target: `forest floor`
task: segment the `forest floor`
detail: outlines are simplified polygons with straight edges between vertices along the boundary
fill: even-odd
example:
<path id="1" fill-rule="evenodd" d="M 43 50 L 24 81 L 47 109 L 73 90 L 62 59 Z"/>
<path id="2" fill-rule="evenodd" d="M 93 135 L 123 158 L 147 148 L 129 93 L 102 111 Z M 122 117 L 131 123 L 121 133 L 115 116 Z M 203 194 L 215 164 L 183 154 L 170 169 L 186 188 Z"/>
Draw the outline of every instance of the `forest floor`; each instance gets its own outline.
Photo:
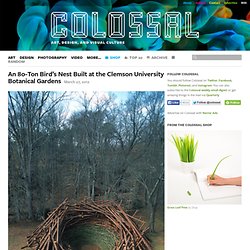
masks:
<path id="1" fill-rule="evenodd" d="M 8 250 L 19 250 L 26 245 L 26 239 L 27 235 L 31 234 L 40 223 L 41 222 L 21 222 L 17 223 L 11 223 L 9 224 L 8 233 Z"/>
<path id="2" fill-rule="evenodd" d="M 14 223 L 9 224 L 8 235 L 8 250 L 19 250 L 24 246 L 26 245 L 26 239 L 27 235 L 31 234 L 40 223 L 38 222 L 23 222 L 21 223 Z M 163 250 L 164 248 L 164 220 L 163 209 L 161 208 L 157 211 L 156 216 L 156 232 L 154 233 L 149 233 L 148 236 L 152 244 L 153 248 L 153 250 Z M 146 209 L 144 209 L 138 212 L 138 216 L 140 216 L 146 221 L 147 216 L 147 212 Z"/>
<path id="3" fill-rule="evenodd" d="M 157 210 L 156 214 L 155 223 L 155 233 L 148 233 L 147 235 L 151 242 L 153 249 L 154 250 L 164 250 L 164 209 L 165 208 L 161 207 Z M 141 216 L 144 221 L 147 221 L 148 215 L 146 209 L 142 209 L 144 210 L 139 211 L 138 215 Z"/>

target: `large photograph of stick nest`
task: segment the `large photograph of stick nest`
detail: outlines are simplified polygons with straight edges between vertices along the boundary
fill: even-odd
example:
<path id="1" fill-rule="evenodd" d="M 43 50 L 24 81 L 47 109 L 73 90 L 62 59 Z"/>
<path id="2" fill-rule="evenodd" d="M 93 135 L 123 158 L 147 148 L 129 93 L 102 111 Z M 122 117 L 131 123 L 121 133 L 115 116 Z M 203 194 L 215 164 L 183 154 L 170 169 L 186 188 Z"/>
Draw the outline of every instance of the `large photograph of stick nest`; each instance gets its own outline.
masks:
<path id="1" fill-rule="evenodd" d="M 26 245 L 36 250 L 67 249 L 77 250 L 150 249 L 139 221 L 132 218 L 135 210 L 149 228 L 147 235 L 154 250 L 163 250 L 164 244 L 164 92 L 91 92 L 14 91 L 8 93 L 8 127 L 9 131 L 8 166 L 8 250 L 19 250 Z M 69 198 L 63 205 L 59 206 L 65 198 Z M 31 235 L 26 244 L 27 235 Z"/>
<path id="2" fill-rule="evenodd" d="M 98 238 L 98 236 L 105 237 L 107 242 L 103 244 L 102 249 L 112 249 L 117 250 L 121 249 L 140 250 L 151 250 L 152 248 L 148 240 L 145 235 L 147 229 L 144 222 L 140 219 L 136 217 L 136 214 L 132 215 L 127 214 L 123 209 L 121 205 L 110 201 L 93 201 L 89 199 L 86 199 L 78 203 L 72 204 L 66 199 L 56 208 L 50 213 L 46 220 L 37 227 L 31 235 L 27 237 L 27 245 L 22 248 L 30 248 L 38 250 L 48 249 L 53 250 L 69 250 L 78 246 L 74 246 L 77 242 L 77 236 L 75 232 L 81 230 L 80 237 L 83 242 L 85 239 L 85 246 L 89 246 L 89 249 L 100 249 L 97 245 L 101 242 L 95 242 Z M 74 235 L 74 241 L 71 241 L 70 234 Z M 90 236 L 95 234 L 93 238 Z M 80 244 L 84 244 L 82 241 Z"/>

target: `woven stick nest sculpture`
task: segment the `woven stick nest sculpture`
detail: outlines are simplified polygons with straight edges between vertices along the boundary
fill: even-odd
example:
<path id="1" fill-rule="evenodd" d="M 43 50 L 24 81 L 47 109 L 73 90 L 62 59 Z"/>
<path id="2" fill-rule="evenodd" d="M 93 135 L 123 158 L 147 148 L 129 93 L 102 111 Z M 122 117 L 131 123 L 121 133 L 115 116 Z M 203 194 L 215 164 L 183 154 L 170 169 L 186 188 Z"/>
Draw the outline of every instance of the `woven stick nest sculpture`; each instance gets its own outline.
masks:
<path id="1" fill-rule="evenodd" d="M 113 250 L 151 250 L 152 248 L 148 240 L 145 235 L 146 230 L 144 222 L 126 213 L 119 204 L 109 201 L 97 201 L 85 200 L 75 204 L 70 204 L 66 198 L 58 207 L 52 211 L 44 222 L 37 227 L 31 235 L 27 237 L 27 245 L 22 248 L 30 248 L 38 250 L 67 250 L 72 249 L 68 246 L 65 246 L 62 241 L 62 236 L 66 229 L 71 228 L 77 225 L 82 224 L 80 225 L 92 224 L 101 226 L 113 232 L 116 236 L 116 241 Z"/>

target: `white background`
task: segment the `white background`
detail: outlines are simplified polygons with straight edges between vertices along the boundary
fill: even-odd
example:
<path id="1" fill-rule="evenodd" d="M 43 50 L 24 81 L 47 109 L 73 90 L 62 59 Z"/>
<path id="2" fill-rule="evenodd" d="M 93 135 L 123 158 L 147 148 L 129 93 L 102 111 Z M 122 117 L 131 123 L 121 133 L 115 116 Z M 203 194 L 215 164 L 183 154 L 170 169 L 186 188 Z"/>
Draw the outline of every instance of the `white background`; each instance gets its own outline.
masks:
<path id="1" fill-rule="evenodd" d="M 242 205 L 197 205 L 186 208 L 168 208 L 168 205 L 165 206 L 165 249 L 170 250 L 212 250 L 237 250 L 250 249 L 249 231 L 248 228 L 250 224 L 250 155 L 249 151 L 250 147 L 250 127 L 249 123 L 250 111 L 249 105 L 250 99 L 250 86 L 249 74 L 250 56 L 249 52 L 241 52 L 244 58 L 242 67 L 228 67 L 236 79 L 238 77 L 238 86 L 242 95 L 241 98 L 243 103 L 241 107 L 243 112 L 236 117 L 228 115 L 224 120 L 223 125 L 214 130 L 233 130 L 232 125 L 232 121 L 235 126 L 235 130 L 239 131 L 239 126 L 242 135 L 241 162 L 241 170 L 243 178 L 242 197 Z M 7 61 L 6 59 L 9 54 L 16 54 L 13 52 L 2 52 L 1 59 L 0 97 L 1 141 L 1 156 L 0 179 L 1 201 L 0 226 L 1 240 L 1 249 L 8 249 L 8 106 L 7 93 L 10 88 L 7 84 Z M 109 84 L 110 79 L 103 79 L 103 84 L 98 84 L 94 87 L 109 91 L 136 90 L 165 90 L 165 83 L 158 80 L 151 79 L 141 80 L 140 85 L 126 79 L 120 79 L 119 86 L 116 80 Z M 146 63 L 149 71 L 156 70 L 157 64 L 164 71 L 180 66 L 183 71 L 192 65 L 186 65 L 185 60 L 187 56 L 194 52 L 174 53 L 169 53 L 176 54 L 180 59 L 183 54 L 183 60 L 177 61 L 171 61 L 168 66 L 161 66 L 162 61 L 150 61 Z M 29 86 L 22 86 L 17 90 L 42 90 L 40 86 L 31 87 Z M 213 74 L 212 62 L 208 69 L 204 65 L 202 69 L 209 74 Z M 142 64 L 142 61 L 136 61 L 133 63 L 127 62 L 132 68 Z M 49 86 L 43 90 L 63 90 L 61 86 L 57 87 Z M 225 153 L 221 152 L 213 159 L 208 156 L 207 161 L 211 160 L 215 161 Z M 135 55 L 135 52 L 113 52 L 117 54 Z M 202 70 L 198 68 L 200 62 L 194 62 L 195 67 L 194 71 Z M 70 87 L 65 87 L 65 90 L 77 90 L 75 85 Z M 168 53 L 166 52 L 145 52 L 140 55 L 156 53 Z M 110 66 L 116 65 L 117 68 L 120 63 L 114 62 L 110 62 Z M 211 154 L 215 154 L 215 150 L 211 147 Z M 165 184 L 167 189 L 167 175 Z M 98 70 L 98 65 L 93 68 Z M 223 62 L 215 62 L 220 65 Z M 13 91 L 17 87 L 11 87 Z M 166 116 L 166 123 L 169 118 Z M 210 52 L 200 52 L 208 54 Z M 41 66 L 36 66 L 39 70 Z M 227 65 L 231 62 L 225 62 Z M 165 200 L 167 203 L 167 196 Z"/>

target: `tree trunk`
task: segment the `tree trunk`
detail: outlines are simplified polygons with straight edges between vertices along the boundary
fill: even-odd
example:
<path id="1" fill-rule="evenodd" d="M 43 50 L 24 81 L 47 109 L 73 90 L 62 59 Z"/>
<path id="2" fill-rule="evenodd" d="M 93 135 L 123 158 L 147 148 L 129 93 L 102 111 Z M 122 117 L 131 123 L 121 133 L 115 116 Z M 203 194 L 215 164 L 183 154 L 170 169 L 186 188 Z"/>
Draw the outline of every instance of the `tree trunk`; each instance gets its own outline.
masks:
<path id="1" fill-rule="evenodd" d="M 146 188 L 144 190 L 144 203 L 146 207 L 148 204 L 148 192 Z"/>
<path id="2" fill-rule="evenodd" d="M 94 202 L 95 198 L 95 189 L 96 175 L 96 165 L 93 166 L 92 179 L 93 177 L 92 182 L 92 187 L 91 194 L 91 198 Z"/>
<path id="3" fill-rule="evenodd" d="M 28 215 L 28 219 L 33 219 L 32 201 L 32 196 L 29 184 L 26 181 L 25 185 L 26 195 L 27 211 Z"/>
<path id="4" fill-rule="evenodd" d="M 26 163 L 26 185 L 26 195 L 27 203 L 28 215 L 28 219 L 33 219 L 32 198 L 32 187 L 31 189 L 32 179 L 31 167 L 32 151 L 33 147 L 32 146 L 32 135 L 31 128 L 28 126 L 26 142 L 26 144 L 24 147 L 24 164 Z M 25 146 L 27 151 L 26 153 L 25 151 Z M 25 160 L 26 158 L 26 162 Z M 29 126 L 29 123 L 28 124 Z"/>
<path id="5" fill-rule="evenodd" d="M 15 221 L 19 222 L 20 220 L 20 214 L 19 205 L 19 201 L 17 196 L 18 196 L 16 192 L 16 191 L 11 192 L 13 193 L 13 200 L 14 206 L 15 216 L 14 214 L 15 218 Z"/>
<path id="6" fill-rule="evenodd" d="M 75 195 L 75 199 L 77 199 L 79 194 L 80 184 L 80 177 L 81 173 L 80 166 L 78 166 L 76 170 L 75 183 L 75 192 L 74 190 Z"/>
<path id="7" fill-rule="evenodd" d="M 51 197 L 50 195 L 51 201 L 51 206 L 54 207 L 55 207 L 55 178 L 56 178 L 54 169 L 55 165 L 53 164 L 51 164 L 51 178 L 50 176 L 51 180 Z"/>
<path id="8" fill-rule="evenodd" d="M 92 187 L 91 194 L 91 198 L 94 202 L 95 198 L 95 179 L 93 179 L 92 182 Z"/>
<path id="9" fill-rule="evenodd" d="M 90 173 L 90 167 L 88 170 L 88 178 L 87 185 L 88 193 L 88 197 L 91 197 L 91 186 Z"/>
<path id="10" fill-rule="evenodd" d="M 156 204 L 151 204 L 150 202 L 149 207 L 150 214 L 149 221 L 149 226 L 150 232 L 155 232 L 155 220 L 156 208 Z"/>
<path id="11" fill-rule="evenodd" d="M 149 227 L 150 232 L 155 232 L 155 221 L 156 209 L 157 209 L 159 193 L 161 181 L 163 175 L 163 171 L 160 176 L 156 182 L 154 187 L 150 195 L 149 196 L 148 202 L 150 214 L 149 225 L 150 229 Z"/>

